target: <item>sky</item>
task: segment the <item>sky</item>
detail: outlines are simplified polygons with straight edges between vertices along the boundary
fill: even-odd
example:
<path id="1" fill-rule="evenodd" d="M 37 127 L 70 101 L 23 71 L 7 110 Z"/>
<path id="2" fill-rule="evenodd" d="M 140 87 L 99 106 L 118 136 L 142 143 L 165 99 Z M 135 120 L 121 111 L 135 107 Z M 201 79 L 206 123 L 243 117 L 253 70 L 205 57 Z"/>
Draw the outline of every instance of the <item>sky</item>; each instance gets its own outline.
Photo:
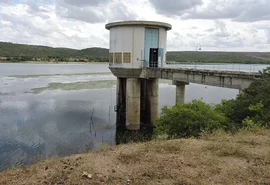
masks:
<path id="1" fill-rule="evenodd" d="M 167 46 L 169 51 L 196 51 L 200 45 L 203 51 L 245 51 L 270 52 L 270 0 L 0 0 L 0 41 L 27 44 L 52 46 L 53 47 L 64 47 L 78 49 L 93 47 L 98 47 L 109 48 L 109 31 L 105 29 L 105 24 L 111 22 L 127 20 L 137 20 L 160 21 L 170 23 L 173 29 L 168 32 L 168 38 Z"/>

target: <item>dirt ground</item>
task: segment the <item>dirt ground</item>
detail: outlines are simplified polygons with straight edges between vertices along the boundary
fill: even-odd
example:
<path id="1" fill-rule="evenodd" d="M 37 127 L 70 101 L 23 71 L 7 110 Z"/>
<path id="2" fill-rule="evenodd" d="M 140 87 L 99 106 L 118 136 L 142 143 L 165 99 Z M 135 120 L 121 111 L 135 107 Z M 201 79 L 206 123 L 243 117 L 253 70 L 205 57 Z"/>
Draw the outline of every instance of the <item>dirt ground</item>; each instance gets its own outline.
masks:
<path id="1" fill-rule="evenodd" d="M 209 185 L 214 184 L 226 184 L 230 185 L 235 184 L 256 184 L 265 185 L 270 184 L 270 130 L 257 130 L 255 131 L 244 131 L 233 136 L 228 134 L 220 133 L 216 133 L 213 135 L 206 135 L 199 139 L 184 139 L 161 141 L 154 141 L 143 143 L 135 143 L 110 147 L 103 147 L 99 151 L 62 158 L 56 158 L 45 161 L 20 169 L 14 169 L 0 173 L 0 185 L 12 184 L 21 185 L 51 184 L 55 185 L 66 184 L 145 184 L 153 185 L 166 184 L 174 184 L 181 185 L 192 184 L 196 185 L 201 184 Z"/>

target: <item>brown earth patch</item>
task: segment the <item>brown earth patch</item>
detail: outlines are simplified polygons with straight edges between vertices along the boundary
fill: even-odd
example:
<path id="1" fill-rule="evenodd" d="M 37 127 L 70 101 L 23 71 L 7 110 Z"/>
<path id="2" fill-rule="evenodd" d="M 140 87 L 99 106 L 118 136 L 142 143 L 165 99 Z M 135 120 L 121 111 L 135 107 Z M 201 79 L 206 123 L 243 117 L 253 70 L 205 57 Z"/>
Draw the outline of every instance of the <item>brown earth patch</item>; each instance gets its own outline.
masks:
<path id="1" fill-rule="evenodd" d="M 193 184 L 203 184 L 207 185 L 212 184 L 270 184 L 270 130 L 259 130 L 261 131 L 244 132 L 234 135 L 220 133 L 209 136 L 204 136 L 200 139 L 183 139 L 163 141 L 154 141 L 143 143 L 134 143 L 113 147 L 109 147 L 92 153 L 75 155 L 69 157 L 52 159 L 19 169 L 12 170 L 0 173 L 0 185 L 13 184 L 54 184 L 125 184 L 148 184 L 152 185 L 165 184 L 176 184 L 180 185 Z"/>

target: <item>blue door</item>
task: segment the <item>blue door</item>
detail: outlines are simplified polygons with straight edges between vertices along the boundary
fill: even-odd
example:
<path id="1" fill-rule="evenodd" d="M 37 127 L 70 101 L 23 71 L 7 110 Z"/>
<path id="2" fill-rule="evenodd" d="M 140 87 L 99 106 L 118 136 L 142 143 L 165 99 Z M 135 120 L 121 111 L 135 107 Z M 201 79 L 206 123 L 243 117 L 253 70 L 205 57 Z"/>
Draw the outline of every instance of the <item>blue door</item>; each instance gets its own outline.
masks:
<path id="1" fill-rule="evenodd" d="M 151 28 L 146 28 L 145 31 L 145 49 L 144 53 L 146 54 L 144 54 L 145 66 L 148 67 L 149 67 L 149 60 L 150 48 L 158 48 L 159 46 L 159 29 Z"/>

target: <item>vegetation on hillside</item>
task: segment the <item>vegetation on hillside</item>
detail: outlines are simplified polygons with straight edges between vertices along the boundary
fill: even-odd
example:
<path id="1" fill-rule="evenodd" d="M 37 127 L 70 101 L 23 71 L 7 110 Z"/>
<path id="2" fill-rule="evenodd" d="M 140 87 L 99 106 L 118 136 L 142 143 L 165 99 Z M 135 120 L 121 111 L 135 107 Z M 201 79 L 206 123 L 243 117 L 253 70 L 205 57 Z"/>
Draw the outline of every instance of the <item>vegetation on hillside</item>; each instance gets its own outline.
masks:
<path id="1" fill-rule="evenodd" d="M 45 46 L 41 46 L 0 42 L 0 60 L 6 60 L 11 62 L 26 61 L 59 61 L 57 62 L 66 61 L 77 61 L 86 62 L 93 61 L 104 62 L 108 62 L 109 50 L 104 48 L 89 48 L 80 50 L 65 48 L 54 48 Z M 270 64 L 270 52 L 221 52 L 189 51 L 174 51 L 172 52 L 167 52 L 167 61 L 172 62 L 177 62 L 216 63 L 253 63 Z"/>
<path id="2" fill-rule="evenodd" d="M 214 52 L 194 51 L 176 51 L 172 52 L 168 52 L 167 55 L 167 61 L 170 62 L 174 61 L 175 62 L 187 62 L 206 63 L 235 63 L 252 64 L 256 63 L 263 64 L 269 64 L 270 62 L 270 52 Z"/>
<path id="3" fill-rule="evenodd" d="M 108 49 L 102 48 L 89 48 L 80 50 L 65 48 L 55 48 L 44 46 L 27 45 L 23 44 L 19 44 L 0 42 L 0 56 L 4 58 L 5 58 L 6 61 L 12 61 L 16 62 L 21 61 L 60 61 L 58 62 L 64 61 L 87 62 L 91 61 L 100 62 L 108 62 Z"/>
<path id="4" fill-rule="evenodd" d="M 198 137 L 204 132 L 212 132 L 216 130 L 222 130 L 231 132 L 235 132 L 244 128 L 261 127 L 270 128 L 270 66 L 261 72 L 262 76 L 261 78 L 251 83 L 251 85 L 238 95 L 236 99 L 228 100 L 223 100 L 219 105 L 211 106 L 201 101 L 196 100 L 185 104 L 179 104 L 171 108 L 165 107 L 162 110 L 160 118 L 157 122 L 157 126 L 155 130 L 155 136 L 166 135 L 170 138 L 188 137 L 193 136 Z"/>

